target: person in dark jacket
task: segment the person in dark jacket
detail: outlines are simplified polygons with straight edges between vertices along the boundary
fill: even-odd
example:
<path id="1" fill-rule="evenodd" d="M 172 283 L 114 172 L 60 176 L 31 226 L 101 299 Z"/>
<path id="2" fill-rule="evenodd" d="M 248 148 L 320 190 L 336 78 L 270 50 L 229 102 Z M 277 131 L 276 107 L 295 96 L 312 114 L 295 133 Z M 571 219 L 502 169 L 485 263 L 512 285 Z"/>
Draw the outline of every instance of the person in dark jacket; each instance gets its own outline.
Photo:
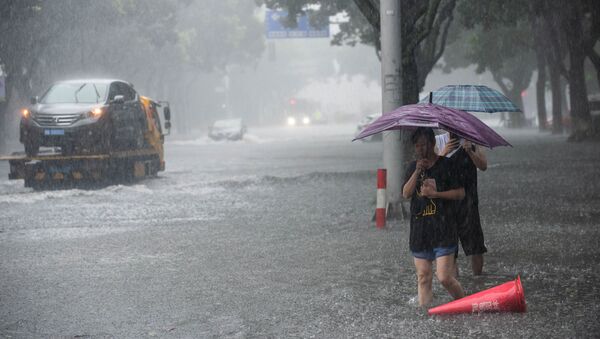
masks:
<path id="1" fill-rule="evenodd" d="M 456 218 L 454 214 L 453 201 L 463 199 L 464 195 L 464 189 L 460 184 L 453 170 L 450 160 L 435 153 L 435 136 L 431 128 L 418 128 L 413 134 L 412 139 L 415 149 L 417 160 L 410 163 L 406 170 L 402 193 L 405 199 L 411 199 L 410 208 L 410 249 L 414 258 L 418 284 L 418 297 L 420 305 L 428 305 L 432 300 L 433 261 L 436 261 L 436 275 L 438 279 L 451 296 L 457 299 L 464 296 L 464 292 L 454 273 L 454 256 L 458 246 Z"/>
<path id="2" fill-rule="evenodd" d="M 458 177 L 459 181 L 465 190 L 465 199 L 456 202 L 456 210 L 455 214 L 457 219 L 458 233 L 459 239 L 465 255 L 471 257 L 471 264 L 473 275 L 481 275 L 483 270 L 483 254 L 488 252 L 484 242 L 484 237 L 480 219 L 477 183 L 477 170 L 485 171 L 487 168 L 487 160 L 482 148 L 466 140 L 462 141 L 455 135 L 449 133 L 436 136 L 437 147 L 440 151 L 439 155 L 449 158 L 452 162 L 455 172 Z M 456 266 L 456 271 L 458 274 L 458 266 Z M 455 257 L 458 258 L 458 250 Z"/>

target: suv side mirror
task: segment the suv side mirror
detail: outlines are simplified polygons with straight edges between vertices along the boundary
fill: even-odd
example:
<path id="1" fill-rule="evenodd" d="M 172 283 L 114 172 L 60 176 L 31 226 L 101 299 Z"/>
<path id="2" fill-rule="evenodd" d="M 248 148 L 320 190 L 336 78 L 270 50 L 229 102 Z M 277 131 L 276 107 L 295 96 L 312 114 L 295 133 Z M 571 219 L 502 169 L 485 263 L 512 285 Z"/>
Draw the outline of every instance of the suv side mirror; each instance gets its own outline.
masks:
<path id="1" fill-rule="evenodd" d="M 171 122 L 169 121 L 165 121 L 165 129 L 169 130 L 171 127 Z"/>
<path id="2" fill-rule="evenodd" d="M 112 103 L 119 104 L 123 104 L 125 100 L 124 101 L 124 96 L 122 95 L 116 95 L 112 101 Z"/>
<path id="3" fill-rule="evenodd" d="M 31 104 L 34 105 L 38 103 L 39 101 L 39 97 L 37 96 L 33 96 L 35 97 L 31 97 L 30 100 Z"/>
<path id="4" fill-rule="evenodd" d="M 165 107 L 164 108 L 163 113 L 166 121 L 169 121 L 171 119 L 171 115 L 170 108 L 171 107 L 167 106 Z"/>

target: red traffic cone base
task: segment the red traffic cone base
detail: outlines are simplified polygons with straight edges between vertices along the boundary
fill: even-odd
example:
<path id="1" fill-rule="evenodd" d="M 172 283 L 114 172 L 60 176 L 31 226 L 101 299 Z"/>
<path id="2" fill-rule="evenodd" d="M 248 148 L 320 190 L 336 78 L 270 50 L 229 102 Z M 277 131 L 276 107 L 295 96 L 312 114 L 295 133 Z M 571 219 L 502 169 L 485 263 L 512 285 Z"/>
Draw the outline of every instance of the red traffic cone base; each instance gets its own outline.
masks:
<path id="1" fill-rule="evenodd" d="M 519 276 L 517 279 L 454 301 L 429 309 L 428 315 L 441 314 L 477 313 L 482 312 L 526 312 L 526 306 L 524 293 Z"/>

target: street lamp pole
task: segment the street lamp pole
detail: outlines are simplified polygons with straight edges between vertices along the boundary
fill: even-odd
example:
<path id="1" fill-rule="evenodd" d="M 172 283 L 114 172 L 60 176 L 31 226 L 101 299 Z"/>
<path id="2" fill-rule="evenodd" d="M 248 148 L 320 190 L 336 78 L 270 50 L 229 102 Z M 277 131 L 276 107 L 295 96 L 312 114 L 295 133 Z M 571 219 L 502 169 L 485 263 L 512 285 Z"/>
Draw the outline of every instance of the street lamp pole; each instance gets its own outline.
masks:
<path id="1" fill-rule="evenodd" d="M 382 78 L 382 113 L 390 112 L 402 105 L 402 81 L 401 77 L 402 71 L 401 62 L 402 58 L 401 41 L 401 25 L 400 0 L 380 0 L 381 56 Z M 406 131 L 385 131 L 383 135 L 383 164 L 387 171 L 387 211 L 388 217 L 396 217 L 403 216 L 403 211 L 401 190 L 404 160 L 406 156 L 403 144 L 407 137 Z"/>

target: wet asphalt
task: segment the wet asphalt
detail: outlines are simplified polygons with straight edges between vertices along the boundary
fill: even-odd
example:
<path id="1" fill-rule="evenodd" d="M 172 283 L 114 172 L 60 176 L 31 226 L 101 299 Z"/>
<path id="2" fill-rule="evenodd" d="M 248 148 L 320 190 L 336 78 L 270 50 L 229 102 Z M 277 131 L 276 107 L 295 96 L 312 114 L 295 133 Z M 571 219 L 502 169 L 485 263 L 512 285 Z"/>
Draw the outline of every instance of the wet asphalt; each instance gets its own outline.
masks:
<path id="1" fill-rule="evenodd" d="M 600 310 L 600 248 L 600 146 L 596 143 L 568 143 L 565 136 L 541 134 L 534 130 L 517 131 L 499 130 L 515 147 L 487 150 L 489 169 L 479 173 L 480 212 L 489 253 L 485 256 L 484 277 L 472 277 L 464 255 L 460 257 L 461 275 L 459 279 L 469 294 L 521 277 L 527 303 L 527 313 L 476 314 L 432 317 L 416 305 L 416 280 L 408 246 L 408 222 L 391 220 L 383 231 L 376 229 L 371 219 L 375 207 L 376 169 L 381 166 L 381 143 L 350 142 L 354 126 L 317 126 L 303 129 L 252 129 L 244 142 L 212 142 L 203 137 L 191 140 L 170 140 L 167 144 L 167 170 L 154 179 L 91 190 L 76 189 L 35 192 L 24 188 L 22 181 L 7 181 L 8 163 L 0 164 L 0 337 L 28 338 L 45 337 L 228 337 L 307 337 L 331 338 L 362 337 L 390 338 L 407 337 L 597 337 L 600 332 L 598 317 Z M 446 292 L 434 281 L 435 305 L 451 301 Z"/>

